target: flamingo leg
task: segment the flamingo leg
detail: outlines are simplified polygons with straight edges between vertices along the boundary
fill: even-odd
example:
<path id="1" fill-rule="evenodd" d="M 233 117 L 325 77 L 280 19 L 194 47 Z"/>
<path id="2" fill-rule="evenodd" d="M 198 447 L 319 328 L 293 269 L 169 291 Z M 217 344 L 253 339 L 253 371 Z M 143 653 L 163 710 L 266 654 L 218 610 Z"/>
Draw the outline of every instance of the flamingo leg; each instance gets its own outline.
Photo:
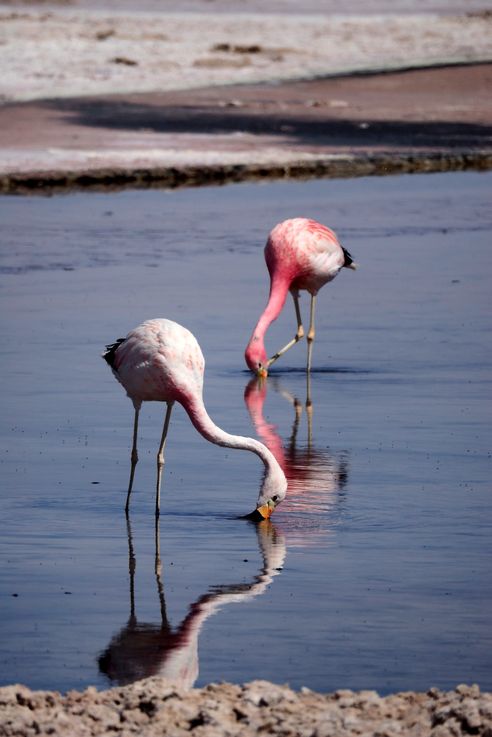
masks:
<path id="1" fill-rule="evenodd" d="M 307 371 L 309 372 L 311 369 L 312 356 L 312 352 L 315 334 L 314 319 L 316 299 L 315 295 L 311 295 L 310 318 L 310 324 L 309 329 L 307 335 L 308 348 L 307 363 Z"/>
<path id="2" fill-rule="evenodd" d="M 307 378 L 306 393 L 306 410 L 308 430 L 308 448 L 310 451 L 312 444 L 312 429 L 313 407 L 311 396 L 311 375 L 309 369 L 306 373 Z"/>
<path id="3" fill-rule="evenodd" d="M 288 350 L 300 340 L 304 337 L 304 330 L 300 310 L 298 292 L 292 294 L 296 313 L 297 325 L 297 332 L 293 339 L 277 352 L 268 360 L 267 367 L 269 367 Z"/>
<path id="4" fill-rule="evenodd" d="M 138 425 L 140 407 L 135 408 L 134 424 L 133 437 L 133 441 L 131 455 L 131 469 L 128 489 L 126 502 L 125 509 L 126 514 L 128 515 L 130 498 L 132 490 L 135 471 L 136 465 L 138 461 L 137 443 Z"/>
<path id="5" fill-rule="evenodd" d="M 157 473 L 156 496 L 156 504 L 155 513 L 157 518 L 160 513 L 160 494 L 162 471 L 164 464 L 164 449 L 165 445 L 170 421 L 171 413 L 173 406 L 173 402 L 167 402 L 167 409 L 157 458 Z"/>

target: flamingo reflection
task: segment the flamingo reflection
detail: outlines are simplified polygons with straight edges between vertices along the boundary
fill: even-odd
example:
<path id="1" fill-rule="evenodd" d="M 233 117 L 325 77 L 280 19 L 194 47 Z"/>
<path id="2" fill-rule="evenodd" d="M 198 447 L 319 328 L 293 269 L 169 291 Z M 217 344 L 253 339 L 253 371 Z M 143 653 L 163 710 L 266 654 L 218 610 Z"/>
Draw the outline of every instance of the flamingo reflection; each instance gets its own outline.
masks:
<path id="1" fill-rule="evenodd" d="M 261 569 L 250 582 L 215 587 L 191 604 L 187 615 L 177 628 L 172 628 L 167 617 L 159 545 L 159 519 L 155 525 L 155 575 L 161 615 L 159 623 L 140 622 L 136 614 L 134 585 L 136 564 L 130 521 L 128 517 L 127 524 L 129 554 L 130 614 L 127 624 L 114 635 L 105 651 L 99 656 L 99 668 L 114 684 L 123 685 L 152 676 L 161 676 L 184 689 L 191 689 L 197 678 L 199 670 L 198 651 L 198 637 L 205 621 L 226 604 L 242 602 L 263 594 L 273 579 L 282 569 L 286 553 L 284 538 L 269 520 L 264 520 L 255 526 L 259 547 L 263 560 Z"/>
<path id="2" fill-rule="evenodd" d="M 300 442 L 299 433 L 304 404 L 283 385 L 277 377 L 271 376 L 267 378 L 257 377 L 250 380 L 245 388 L 244 397 L 246 405 L 257 434 L 273 454 L 284 471 L 288 481 L 288 493 L 282 507 L 282 529 L 289 525 L 288 543 L 302 545 L 315 543 L 316 533 L 325 534 L 333 520 L 333 513 L 339 507 L 348 478 L 348 459 L 346 453 L 332 454 L 328 448 L 321 448 L 314 443 L 312 426 L 313 406 L 311 395 L 311 376 L 308 372 L 306 391 L 307 441 Z M 265 419 L 264 408 L 268 386 L 277 392 L 294 407 L 294 418 L 289 439 L 284 443 L 275 426 Z"/>

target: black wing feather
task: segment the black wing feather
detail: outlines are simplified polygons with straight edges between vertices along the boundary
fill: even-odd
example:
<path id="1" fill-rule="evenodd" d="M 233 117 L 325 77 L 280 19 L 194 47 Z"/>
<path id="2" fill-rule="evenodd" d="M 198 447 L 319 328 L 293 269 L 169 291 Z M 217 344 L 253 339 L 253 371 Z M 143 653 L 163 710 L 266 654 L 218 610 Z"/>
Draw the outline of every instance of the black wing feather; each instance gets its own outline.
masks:
<path id="1" fill-rule="evenodd" d="M 343 267 L 348 267 L 353 263 L 353 259 L 350 253 L 342 246 L 342 248 L 344 255 L 344 262 Z"/>
<path id="2" fill-rule="evenodd" d="M 113 368 L 115 357 L 116 351 L 121 344 L 125 342 L 126 338 L 120 338 L 114 343 L 106 345 L 106 351 L 102 355 L 105 361 Z"/>

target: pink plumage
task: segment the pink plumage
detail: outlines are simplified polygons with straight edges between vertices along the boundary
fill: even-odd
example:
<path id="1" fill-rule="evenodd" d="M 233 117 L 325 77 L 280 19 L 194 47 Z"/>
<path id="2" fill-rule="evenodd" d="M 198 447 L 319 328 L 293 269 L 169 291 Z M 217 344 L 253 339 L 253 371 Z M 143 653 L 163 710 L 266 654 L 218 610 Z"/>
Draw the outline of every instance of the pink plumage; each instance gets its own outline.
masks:
<path id="1" fill-rule="evenodd" d="M 311 296 L 311 306 L 310 325 L 307 336 L 308 346 L 307 370 L 311 369 L 312 347 L 315 335 L 314 324 L 315 299 L 320 288 L 334 278 L 343 267 L 355 269 L 356 267 L 349 252 L 341 246 L 335 233 L 329 228 L 311 219 L 301 218 L 293 218 L 282 222 L 273 228 L 269 235 L 265 249 L 265 258 L 270 276 L 270 293 L 268 303 L 253 332 L 245 352 L 246 363 L 253 372 L 261 376 L 266 376 L 270 365 L 305 335 L 299 308 L 299 290 L 307 290 Z M 296 311 L 297 325 L 296 336 L 268 360 L 264 344 L 264 338 L 269 325 L 277 318 L 283 307 L 289 290 L 292 295 Z"/>
<path id="2" fill-rule="evenodd" d="M 134 404 L 140 404 L 144 401 L 179 402 L 191 407 L 194 397 L 202 395 L 205 362 L 200 348 L 192 333 L 185 328 L 171 321 L 162 319 L 153 319 L 145 322 L 131 331 L 116 352 L 112 366 L 115 376 L 124 387 Z"/>
<path id="3" fill-rule="evenodd" d="M 256 512 L 263 518 L 268 517 L 277 505 L 285 496 L 287 484 L 284 473 L 272 453 L 257 440 L 227 433 L 212 422 L 203 403 L 203 381 L 205 362 L 198 342 L 190 331 L 175 322 L 164 319 L 154 319 L 145 322 L 130 332 L 127 337 L 107 346 L 103 356 L 112 369 L 115 376 L 125 389 L 135 408 L 133 443 L 131 457 L 131 469 L 126 506 L 128 512 L 136 465 L 138 461 L 137 442 L 139 413 L 143 401 L 159 401 L 168 404 L 157 460 L 156 514 L 159 515 L 161 474 L 164 463 L 164 450 L 173 404 L 177 401 L 184 407 L 196 429 L 210 442 L 227 447 L 248 450 L 259 456 L 265 466 L 265 474 L 259 495 Z"/>

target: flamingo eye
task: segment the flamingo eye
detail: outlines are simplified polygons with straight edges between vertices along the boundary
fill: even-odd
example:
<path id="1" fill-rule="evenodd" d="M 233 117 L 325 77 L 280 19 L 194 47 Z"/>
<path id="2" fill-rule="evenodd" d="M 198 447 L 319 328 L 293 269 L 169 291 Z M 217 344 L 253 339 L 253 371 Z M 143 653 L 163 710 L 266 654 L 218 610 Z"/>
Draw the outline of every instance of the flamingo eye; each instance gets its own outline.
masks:
<path id="1" fill-rule="evenodd" d="M 274 495 L 272 498 L 273 503 L 274 502 L 277 502 L 278 498 L 278 495 Z"/>

